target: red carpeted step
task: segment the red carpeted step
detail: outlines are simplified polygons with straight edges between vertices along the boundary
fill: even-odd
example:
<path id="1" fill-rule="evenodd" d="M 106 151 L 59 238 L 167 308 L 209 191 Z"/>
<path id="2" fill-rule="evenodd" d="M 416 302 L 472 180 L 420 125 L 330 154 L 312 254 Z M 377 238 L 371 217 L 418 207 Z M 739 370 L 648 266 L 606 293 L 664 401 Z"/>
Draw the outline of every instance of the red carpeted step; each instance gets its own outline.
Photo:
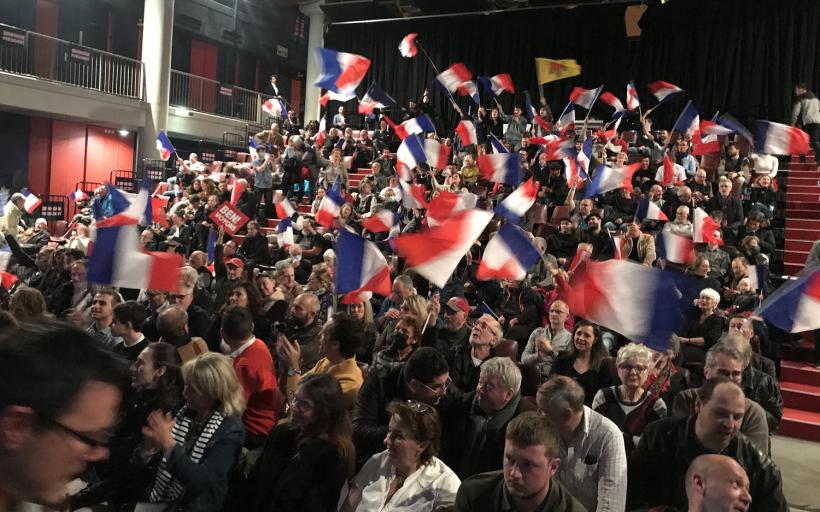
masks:
<path id="1" fill-rule="evenodd" d="M 797 345 L 793 345 L 785 343 L 781 345 L 781 354 L 782 360 L 795 362 L 812 363 L 814 362 L 814 349 L 813 332 L 808 332 L 803 334 L 803 337 Z"/>
<path id="2" fill-rule="evenodd" d="M 804 252 L 800 251 L 784 250 L 784 263 L 788 263 L 803 266 L 805 266 L 805 263 L 808 256 L 808 251 Z"/>
<path id="3" fill-rule="evenodd" d="M 812 186 L 810 187 L 820 186 L 820 176 L 808 177 L 795 177 L 789 176 L 787 180 L 787 186 L 791 189 L 794 187 Z"/>
<path id="4" fill-rule="evenodd" d="M 790 188 L 786 195 L 786 202 L 815 202 L 816 204 L 820 204 L 820 194 L 811 192 L 807 193 L 799 192 L 792 192 Z"/>
<path id="5" fill-rule="evenodd" d="M 789 163 L 787 167 L 788 172 L 797 171 L 816 171 L 819 165 L 815 162 L 807 162 L 805 163 Z"/>
<path id="6" fill-rule="evenodd" d="M 312 212 L 312 209 L 310 204 L 300 204 L 298 207 L 298 212 L 301 213 L 308 213 L 308 214 Z"/>
<path id="7" fill-rule="evenodd" d="M 778 434 L 785 436 L 817 442 L 820 441 L 820 413 L 816 413 L 800 410 L 788 408 L 784 408 L 784 413 Z"/>
<path id="8" fill-rule="evenodd" d="M 814 241 L 796 240 L 790 239 L 786 239 L 784 246 L 784 250 L 789 251 L 800 252 L 804 252 L 808 253 L 810 251 Z M 820 239 L 820 235 L 818 235 L 817 239 Z"/>
<path id="9" fill-rule="evenodd" d="M 265 221 L 266 227 L 273 228 L 277 228 L 279 221 L 280 223 L 280 219 L 276 219 L 268 218 Z"/>
<path id="10" fill-rule="evenodd" d="M 818 231 L 811 229 L 801 229 L 787 228 L 785 234 L 785 239 L 787 240 L 791 239 L 802 240 L 809 240 L 813 241 L 818 239 Z"/>
<path id="11" fill-rule="evenodd" d="M 787 175 L 787 179 L 800 178 L 814 178 L 818 177 L 819 172 L 815 169 L 791 169 L 786 171 Z"/>
<path id="12" fill-rule="evenodd" d="M 783 268 L 784 272 L 784 275 L 792 276 L 796 274 L 801 271 L 805 267 L 804 263 L 788 263 L 784 262 Z"/>
<path id="13" fill-rule="evenodd" d="M 799 362 L 785 360 L 781 362 L 781 382 L 791 382 L 814 386 L 820 385 L 820 369 L 816 368 L 810 364 Z"/>
<path id="14" fill-rule="evenodd" d="M 815 412 L 820 412 L 820 387 L 790 382 L 782 382 L 780 386 L 785 407 L 806 411 Z"/>
<path id="15" fill-rule="evenodd" d="M 811 202 L 799 201 L 786 201 L 787 213 L 787 218 L 792 209 L 806 210 L 810 210 L 816 212 L 820 211 L 820 204 L 816 201 Z"/>
<path id="16" fill-rule="evenodd" d="M 805 209 L 797 208 L 791 208 L 787 210 L 787 218 L 800 219 L 815 219 L 820 218 L 820 216 L 816 210 Z"/>
<path id="17" fill-rule="evenodd" d="M 785 226 L 787 230 L 791 228 L 811 230 L 814 230 L 820 233 L 820 217 L 812 218 L 795 218 L 787 217 L 786 219 Z"/>

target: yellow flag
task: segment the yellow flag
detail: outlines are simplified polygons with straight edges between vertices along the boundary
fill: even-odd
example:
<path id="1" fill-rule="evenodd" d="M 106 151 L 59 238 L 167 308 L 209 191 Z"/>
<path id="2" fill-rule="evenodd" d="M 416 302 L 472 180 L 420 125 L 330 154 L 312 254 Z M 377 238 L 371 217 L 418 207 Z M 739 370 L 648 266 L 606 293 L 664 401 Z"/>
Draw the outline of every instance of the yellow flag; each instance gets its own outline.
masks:
<path id="1" fill-rule="evenodd" d="M 537 77 L 539 85 L 566 78 L 576 76 L 581 74 L 581 66 L 573 59 L 554 60 L 543 58 L 535 58 Z"/>

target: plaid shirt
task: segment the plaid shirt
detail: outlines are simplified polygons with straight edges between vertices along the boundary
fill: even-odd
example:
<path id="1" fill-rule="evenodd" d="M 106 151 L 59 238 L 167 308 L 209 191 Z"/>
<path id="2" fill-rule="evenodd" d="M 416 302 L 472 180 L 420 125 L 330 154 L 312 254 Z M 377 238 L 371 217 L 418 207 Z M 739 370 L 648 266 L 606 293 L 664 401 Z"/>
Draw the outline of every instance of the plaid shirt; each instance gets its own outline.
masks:
<path id="1" fill-rule="evenodd" d="M 622 512 L 626 507 L 627 479 L 627 464 L 623 436 L 617 426 L 610 420 L 584 405 L 584 415 L 579 431 L 569 444 L 560 443 L 560 453 L 561 464 L 556 476 L 568 491 L 590 512 Z"/>

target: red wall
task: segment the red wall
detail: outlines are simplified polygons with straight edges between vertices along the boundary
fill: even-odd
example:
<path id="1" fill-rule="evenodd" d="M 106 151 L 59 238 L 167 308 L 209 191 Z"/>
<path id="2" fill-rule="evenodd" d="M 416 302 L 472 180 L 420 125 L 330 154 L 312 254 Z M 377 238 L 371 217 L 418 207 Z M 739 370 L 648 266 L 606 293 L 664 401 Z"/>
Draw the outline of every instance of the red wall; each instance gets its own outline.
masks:
<path id="1" fill-rule="evenodd" d="M 55 120 L 31 116 L 28 177 L 31 191 L 39 195 L 67 195 L 75 190 L 77 182 L 84 181 L 108 182 L 112 170 L 132 170 L 133 166 L 135 136 L 133 132 L 122 138 L 116 130 L 75 122 Z"/>

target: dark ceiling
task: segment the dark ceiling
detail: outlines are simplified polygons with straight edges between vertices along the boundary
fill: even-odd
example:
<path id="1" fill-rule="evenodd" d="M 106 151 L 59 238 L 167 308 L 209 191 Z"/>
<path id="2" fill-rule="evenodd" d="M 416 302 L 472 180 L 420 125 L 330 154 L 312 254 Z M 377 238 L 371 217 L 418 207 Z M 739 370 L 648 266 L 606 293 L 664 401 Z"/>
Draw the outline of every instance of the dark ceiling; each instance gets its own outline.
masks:
<path id="1" fill-rule="evenodd" d="M 526 8 L 553 7 L 603 3 L 602 0 L 446 0 L 326 0 L 322 7 L 330 22 L 341 22 L 413 17 L 420 16 L 441 15 Z M 615 0 L 614 4 L 624 0 Z"/>

